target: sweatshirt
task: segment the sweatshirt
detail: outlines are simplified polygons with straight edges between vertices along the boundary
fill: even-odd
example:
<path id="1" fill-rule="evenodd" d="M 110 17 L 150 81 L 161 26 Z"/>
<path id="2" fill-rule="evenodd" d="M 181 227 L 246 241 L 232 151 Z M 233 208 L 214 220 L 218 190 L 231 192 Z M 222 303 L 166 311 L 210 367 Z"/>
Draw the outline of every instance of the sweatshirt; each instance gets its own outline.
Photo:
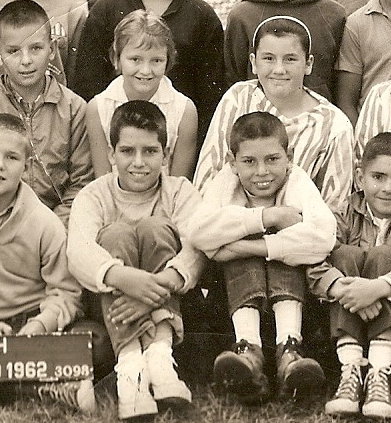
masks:
<path id="1" fill-rule="evenodd" d="M 259 23 L 268 18 L 277 15 L 287 15 L 295 17 L 303 21 L 309 28 L 312 38 L 312 53 L 315 59 L 312 74 L 305 77 L 304 85 L 332 101 L 334 96 L 335 77 L 334 64 L 338 56 L 345 20 L 345 9 L 334 0 L 290 0 L 286 1 L 270 0 L 252 0 L 250 1 L 243 1 L 234 6 L 228 17 L 225 38 L 224 56 L 227 82 L 231 85 L 239 81 L 254 78 L 249 61 L 249 55 L 252 51 L 252 40 L 254 32 Z"/>
<path id="2" fill-rule="evenodd" d="M 75 199 L 72 206 L 69 226 L 67 251 L 70 271 L 84 287 L 93 292 L 108 292 L 112 290 L 103 283 L 106 272 L 114 265 L 123 265 L 122 261 L 114 257 L 96 242 L 98 232 L 103 227 L 119 221 L 131 224 L 135 223 L 144 217 L 153 216 L 163 216 L 170 219 L 177 228 L 182 247 L 176 256 L 167 263 L 167 267 L 175 268 L 185 281 L 182 293 L 195 286 L 203 268 L 205 258 L 201 252 L 195 250 L 187 240 L 187 225 L 201 199 L 200 194 L 186 178 L 169 176 L 162 174 L 160 183 L 157 187 L 142 193 L 136 193 L 122 190 L 118 184 L 118 177 L 111 173 L 97 179 L 82 189 Z"/>
<path id="3" fill-rule="evenodd" d="M 0 321 L 13 317 L 21 313 L 33 310 L 39 307 L 40 313 L 33 319 L 40 321 L 48 332 L 62 329 L 74 320 L 77 315 L 81 314 L 80 302 L 81 292 L 81 287 L 68 271 L 66 252 L 66 238 L 65 229 L 58 217 L 39 200 L 31 188 L 22 181 L 17 192 L 16 200 L 9 217 L 0 227 Z"/>
<path id="4" fill-rule="evenodd" d="M 269 260 L 276 260 L 292 266 L 317 263 L 324 260 L 334 246 L 336 234 L 336 221 L 331 211 L 322 199 L 318 190 L 305 171 L 293 164 L 285 183 L 276 196 L 275 206 L 290 206 L 298 208 L 302 212 L 303 221 L 281 230 L 274 234 L 264 234 L 263 238 L 267 247 Z M 263 207 L 257 207 L 249 208 L 248 199 L 238 177 L 232 171 L 230 165 L 226 164 L 207 188 L 202 202 L 196 212 L 197 218 L 192 220 L 190 224 L 190 239 L 194 246 L 204 252 L 209 258 L 213 258 L 220 248 L 229 243 L 240 240 L 249 235 L 254 234 L 265 233 L 262 216 Z"/>

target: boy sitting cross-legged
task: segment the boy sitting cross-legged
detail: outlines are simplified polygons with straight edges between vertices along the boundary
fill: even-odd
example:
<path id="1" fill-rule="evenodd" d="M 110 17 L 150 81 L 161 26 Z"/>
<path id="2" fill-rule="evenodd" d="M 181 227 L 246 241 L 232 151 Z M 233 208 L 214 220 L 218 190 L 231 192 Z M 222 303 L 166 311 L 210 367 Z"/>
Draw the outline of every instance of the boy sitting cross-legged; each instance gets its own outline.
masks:
<path id="1" fill-rule="evenodd" d="M 278 118 L 266 112 L 254 112 L 242 116 L 234 123 L 230 138 L 229 163 L 219 172 L 206 191 L 202 204 L 198 209 L 190 227 L 190 241 L 212 259 L 222 262 L 230 312 L 235 332 L 236 342 L 231 351 L 224 352 L 216 358 L 214 368 L 216 381 L 225 383 L 240 394 L 252 394 L 261 400 L 268 396 L 268 382 L 263 370 L 264 360 L 262 349 L 260 313 L 261 301 L 270 301 L 275 315 L 277 349 L 276 354 L 277 380 L 281 394 L 308 390 L 325 382 L 323 372 L 316 360 L 302 357 L 300 352 L 302 311 L 305 291 L 305 273 L 302 265 L 320 262 L 333 247 L 335 239 L 335 220 L 316 187 L 304 170 L 291 163 L 287 150 L 288 138 L 284 126 Z"/>
<path id="2" fill-rule="evenodd" d="M 326 403 L 325 410 L 327 414 L 355 414 L 361 411 L 364 416 L 376 418 L 391 418 L 391 392 L 390 385 L 391 361 L 391 249 L 391 133 L 380 133 L 370 140 L 365 146 L 360 166 L 356 172 L 357 185 L 361 190 L 352 194 L 336 214 L 337 222 L 337 245 L 326 261 L 307 270 L 310 286 L 314 294 L 321 298 L 335 301 L 330 304 L 330 328 L 332 337 L 336 340 L 336 347 L 338 358 L 341 364 L 341 376 L 338 388 L 332 399 Z M 369 345 L 368 360 L 363 358 L 363 348 Z M 369 367 L 363 384 L 363 370 L 369 363 Z"/>
<path id="3" fill-rule="evenodd" d="M 81 288 L 68 271 L 66 252 L 66 236 L 64 227 L 58 217 L 39 200 L 31 188 L 21 180 L 31 150 L 26 130 L 20 118 L 7 114 L 0 114 L 0 291 L 0 335 L 20 334 L 25 335 L 43 334 L 63 330 L 81 314 L 80 302 Z M 48 383 L 37 386 L 38 394 L 42 397 L 45 393 L 57 399 L 64 398 L 68 404 L 90 411 L 94 408 L 94 399 L 91 381 L 86 380 L 81 382 Z"/>
<path id="4" fill-rule="evenodd" d="M 111 164 L 117 166 L 118 176 L 112 173 L 102 176 L 81 190 L 73 202 L 70 219 L 67 254 L 71 271 L 83 285 L 91 291 L 101 293 L 102 308 L 104 319 L 117 359 L 116 371 L 119 408 L 119 418 L 126 419 L 140 415 L 155 414 L 158 410 L 157 405 L 164 407 L 184 405 L 191 401 L 191 393 L 183 381 L 179 380 L 172 355 L 172 344 L 181 340 L 183 336 L 183 326 L 176 293 L 185 292 L 195 285 L 202 270 L 204 258 L 203 254 L 192 247 L 187 240 L 187 225 L 202 197 L 186 178 L 169 176 L 162 173 L 162 167 L 167 161 L 167 133 L 165 117 L 157 106 L 147 101 L 135 100 L 123 104 L 116 109 L 111 121 L 110 138 L 111 143 L 110 156 Z M 121 292 L 121 297 L 115 297 L 114 290 Z"/>

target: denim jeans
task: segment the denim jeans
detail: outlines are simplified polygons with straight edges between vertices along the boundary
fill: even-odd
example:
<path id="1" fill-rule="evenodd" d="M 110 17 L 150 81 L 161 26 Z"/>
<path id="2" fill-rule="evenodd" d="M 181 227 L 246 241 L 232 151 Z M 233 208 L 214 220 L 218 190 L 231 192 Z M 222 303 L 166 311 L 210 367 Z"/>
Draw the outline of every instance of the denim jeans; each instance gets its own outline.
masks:
<path id="1" fill-rule="evenodd" d="M 177 254 L 181 247 L 176 227 L 166 218 L 153 216 L 143 219 L 133 226 L 123 222 L 117 222 L 102 228 L 97 237 L 97 242 L 114 257 L 122 259 L 125 265 L 145 270 L 151 273 L 156 273 L 164 270 L 166 263 Z M 101 294 L 101 304 L 104 321 L 112 343 L 114 352 L 116 356 L 123 347 L 135 338 L 141 338 L 143 345 L 147 345 L 154 339 L 156 324 L 167 319 L 172 326 L 177 341 L 183 339 L 183 324 L 179 309 L 179 301 L 177 296 L 173 295 L 161 308 L 154 310 L 133 323 L 125 325 L 121 323 L 114 324 L 107 318 L 108 310 L 116 297 L 112 293 Z"/>
<path id="2" fill-rule="evenodd" d="M 356 246 L 343 245 L 331 253 L 331 264 L 347 276 L 359 276 L 370 279 L 374 279 L 391 271 L 391 247 L 386 245 L 374 247 L 366 251 L 361 248 Z M 364 345 L 370 340 L 375 338 L 383 332 L 391 327 L 391 305 L 388 299 L 381 299 L 382 307 L 380 314 L 374 319 L 368 322 L 364 322 L 357 313 L 351 313 L 337 302 L 331 303 L 330 308 L 330 330 L 332 338 L 338 338 L 347 333 L 358 340 L 360 344 Z"/>
<path id="3" fill-rule="evenodd" d="M 272 303 L 287 299 L 291 299 L 303 302 L 305 290 L 305 271 L 303 266 L 293 267 L 278 261 L 268 261 L 260 257 L 252 257 L 248 258 L 234 260 L 224 263 L 223 268 L 227 292 L 229 312 L 231 316 L 238 308 L 245 306 L 251 306 L 259 309 L 261 300 L 269 299 Z"/>

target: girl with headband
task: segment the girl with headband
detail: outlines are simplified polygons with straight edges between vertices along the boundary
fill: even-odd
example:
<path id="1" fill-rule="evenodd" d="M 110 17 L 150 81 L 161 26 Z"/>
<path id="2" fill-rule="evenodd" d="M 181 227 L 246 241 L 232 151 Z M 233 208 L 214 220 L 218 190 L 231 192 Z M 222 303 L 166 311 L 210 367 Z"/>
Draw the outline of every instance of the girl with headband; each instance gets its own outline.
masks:
<path id="1" fill-rule="evenodd" d="M 239 82 L 234 85 L 225 93 L 216 110 L 203 145 L 198 162 L 194 180 L 195 185 L 204 193 L 208 185 L 227 160 L 230 133 L 235 120 L 243 114 L 256 111 L 266 111 L 278 117 L 286 127 L 293 162 L 303 168 L 310 176 L 320 191 L 323 198 L 332 209 L 336 209 L 351 191 L 353 175 L 353 160 L 354 140 L 352 126 L 344 113 L 323 97 L 303 85 L 304 76 L 311 74 L 314 59 L 311 53 L 311 35 L 305 24 L 298 19 L 288 16 L 275 16 L 260 23 L 254 32 L 253 41 L 253 51 L 250 55 L 251 66 L 258 79 Z"/>

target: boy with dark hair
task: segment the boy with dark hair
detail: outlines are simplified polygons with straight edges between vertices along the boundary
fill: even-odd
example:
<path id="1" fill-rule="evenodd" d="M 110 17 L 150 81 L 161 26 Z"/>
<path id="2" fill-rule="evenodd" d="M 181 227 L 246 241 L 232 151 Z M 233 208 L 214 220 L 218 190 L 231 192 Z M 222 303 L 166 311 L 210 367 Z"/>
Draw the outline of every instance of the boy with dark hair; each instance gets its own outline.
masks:
<path id="1" fill-rule="evenodd" d="M 146 101 L 136 100 L 125 103 L 116 109 L 112 118 L 110 136 L 110 162 L 117 167 L 118 175 L 111 173 L 98 178 L 80 191 L 73 203 L 70 219 L 68 245 L 69 269 L 89 291 L 101 293 L 103 316 L 117 359 L 116 367 L 119 404 L 119 418 L 124 419 L 140 415 L 157 413 L 157 403 L 166 406 L 177 406 L 191 402 L 191 393 L 184 382 L 180 380 L 173 366 L 172 343 L 181 341 L 183 336 L 183 326 L 176 293 L 183 293 L 195 286 L 203 266 L 203 254 L 193 249 L 187 240 L 187 225 L 201 196 L 186 178 L 168 176 L 161 172 L 167 158 L 167 134 L 165 117 L 156 105 Z M 114 290 L 123 294 L 118 298 L 113 295 Z"/>
<path id="2" fill-rule="evenodd" d="M 231 315 L 236 337 L 232 350 L 224 352 L 216 358 L 214 370 L 216 381 L 227 383 L 240 394 L 255 393 L 262 401 L 268 394 L 267 380 L 263 371 L 264 361 L 262 350 L 260 311 L 262 301 L 270 301 L 275 315 L 277 348 L 276 355 L 278 385 L 281 393 L 310 390 L 324 381 L 323 371 L 315 360 L 302 357 L 300 353 L 302 310 L 305 292 L 305 273 L 302 265 L 316 263 L 325 258 L 334 245 L 335 237 L 335 220 L 316 187 L 304 170 L 291 163 L 288 151 L 288 137 L 284 126 L 278 118 L 266 112 L 254 112 L 242 116 L 234 123 L 230 138 L 229 161 L 217 175 L 206 190 L 202 204 L 196 212 L 197 218 L 190 223 L 190 241 L 211 259 L 222 262 L 227 291 L 229 311 Z"/>
<path id="3" fill-rule="evenodd" d="M 93 174 L 88 141 L 84 122 L 85 106 L 84 100 L 59 83 L 51 76 L 45 74 L 49 61 L 53 56 L 53 45 L 51 40 L 49 19 L 44 9 L 32 0 L 16 0 L 4 6 L 0 13 L 0 55 L 4 72 L 0 80 L 0 111 L 21 116 L 27 129 L 30 142 L 34 152 L 26 167 L 25 180 L 33 189 L 44 204 L 54 211 L 67 227 L 71 203 L 77 192 L 93 178 Z"/>
<path id="4" fill-rule="evenodd" d="M 360 412 L 360 407 L 364 416 L 376 418 L 391 418 L 390 380 L 391 364 L 391 306 L 389 300 L 391 296 L 391 251 L 390 242 L 391 220 L 391 133 L 381 133 L 370 140 L 365 147 L 360 167 L 356 171 L 357 184 L 361 191 L 353 193 L 337 213 L 337 244 L 328 259 L 321 264 L 308 269 L 308 276 L 311 288 L 314 294 L 323 299 L 334 301 L 330 305 L 330 317 L 331 335 L 335 339 L 338 358 L 341 364 L 341 379 L 334 397 L 326 403 L 326 414 L 354 414 Z M 363 359 L 363 348 L 369 344 L 368 360 Z M 363 384 L 362 368 L 369 363 L 369 368 Z"/>
<path id="5" fill-rule="evenodd" d="M 66 252 L 66 237 L 65 230 L 57 216 L 43 204 L 39 200 L 30 187 L 21 180 L 31 149 L 25 128 L 20 118 L 7 114 L 0 114 L 0 282 L 0 335 L 20 334 L 25 335 L 43 334 L 62 330 L 81 314 L 80 302 L 81 288 L 68 271 Z M 55 389 L 61 398 L 68 398 L 68 403 L 89 411 L 94 408 L 93 391 L 91 381 L 86 380 L 82 382 L 58 383 Z M 40 386 L 40 394 L 49 393 L 52 383 Z"/>

